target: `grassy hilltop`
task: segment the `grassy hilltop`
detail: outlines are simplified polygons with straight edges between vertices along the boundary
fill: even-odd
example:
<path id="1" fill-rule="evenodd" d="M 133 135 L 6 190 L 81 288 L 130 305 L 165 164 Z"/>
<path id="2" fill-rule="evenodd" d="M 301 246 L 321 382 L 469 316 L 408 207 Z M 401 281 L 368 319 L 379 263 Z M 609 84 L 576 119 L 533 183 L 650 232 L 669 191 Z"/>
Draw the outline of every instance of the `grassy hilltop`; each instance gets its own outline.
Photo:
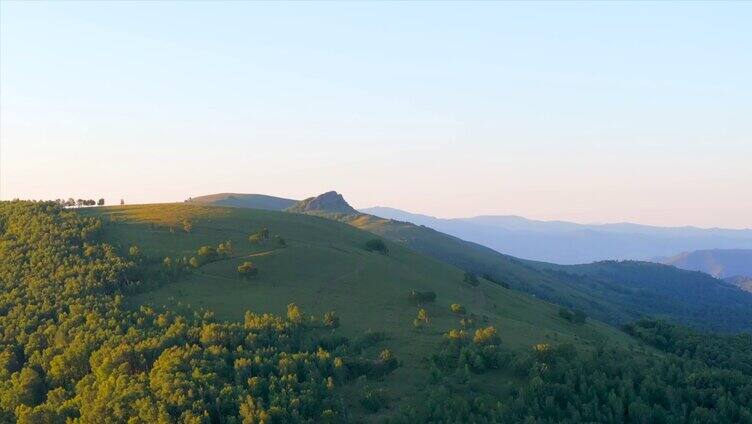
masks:
<path id="1" fill-rule="evenodd" d="M 233 257 L 203 265 L 181 281 L 136 296 L 131 302 L 149 302 L 157 305 L 175 302 L 214 310 L 219 317 L 230 319 L 241 318 L 245 310 L 280 313 L 289 302 L 296 302 L 306 311 L 317 314 L 334 309 L 346 321 L 359 330 L 385 330 L 397 337 L 422 336 L 413 330 L 411 323 L 418 308 L 407 301 L 410 290 L 436 292 L 436 300 L 423 305 L 430 314 L 432 329 L 428 334 L 444 330 L 455 324 L 456 316 L 449 311 L 449 304 L 456 303 L 500 326 L 510 347 L 525 348 L 554 334 L 565 339 L 580 338 L 594 340 L 616 337 L 618 333 L 599 323 L 577 328 L 558 318 L 558 307 L 481 279 L 476 287 L 463 281 L 464 273 L 459 269 L 416 253 L 396 243 L 387 242 L 388 254 L 369 252 L 363 247 L 374 235 L 345 224 L 313 216 L 259 210 L 198 206 L 186 204 L 164 204 L 100 208 L 89 211 L 107 223 L 103 234 L 107 241 L 126 250 L 134 244 L 148 257 L 192 257 L 201 246 L 215 246 L 227 240 L 233 241 Z M 262 228 L 286 240 L 283 248 L 272 240 L 253 244 L 247 237 Z M 246 281 L 237 275 L 236 266 L 249 259 L 259 268 L 259 274 Z M 192 229 L 187 233 L 181 224 L 185 220 L 191 221 Z"/>

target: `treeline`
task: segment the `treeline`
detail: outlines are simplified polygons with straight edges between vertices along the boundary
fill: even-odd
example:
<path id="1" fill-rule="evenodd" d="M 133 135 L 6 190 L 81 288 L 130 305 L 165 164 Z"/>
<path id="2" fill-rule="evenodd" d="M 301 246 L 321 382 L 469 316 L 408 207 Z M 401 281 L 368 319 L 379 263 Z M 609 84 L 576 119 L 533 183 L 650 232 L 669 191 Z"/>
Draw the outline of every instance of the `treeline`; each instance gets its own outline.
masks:
<path id="1" fill-rule="evenodd" d="M 66 199 L 57 199 L 53 201 L 62 207 L 71 207 L 96 206 L 105 206 L 105 199 L 101 198 L 96 201 L 92 199 L 77 199 L 70 198 Z"/>
<path id="2" fill-rule="evenodd" d="M 500 341 L 494 331 L 489 331 L 486 344 L 478 343 L 478 331 L 472 340 L 466 330 L 451 330 L 444 345 L 432 358 L 431 378 L 441 387 L 400 412 L 400 416 L 390 421 L 397 423 L 438 422 L 468 422 L 485 423 L 508 422 L 533 423 L 752 423 L 752 379 L 750 373 L 752 342 L 750 335 L 726 336 L 703 334 L 658 321 L 644 320 L 627 327 L 629 333 L 661 350 L 660 354 L 644 351 L 599 347 L 592 350 L 579 350 L 569 344 L 554 345 L 543 343 L 535 345 L 527 353 L 515 354 L 498 350 Z M 500 395 L 492 396 L 477 383 L 475 376 L 493 368 L 501 368 L 521 381 L 496 384 L 495 389 Z"/>
<path id="3" fill-rule="evenodd" d="M 337 393 L 337 387 L 359 376 L 380 377 L 398 366 L 388 349 L 372 358 L 364 356 L 364 348 L 372 345 L 333 334 L 340 320 L 332 311 L 322 319 L 305 316 L 297 306 L 290 304 L 285 317 L 247 313 L 243 322 L 219 322 L 209 313 L 180 314 L 173 311 L 159 311 L 143 306 L 135 312 L 124 307 L 123 292 L 139 274 L 139 251 L 121 257 L 112 246 L 96 241 L 101 222 L 66 210 L 54 202 L 12 202 L 0 202 L 0 411 L 0 422 L 37 423 L 174 423 L 270 423 L 349 422 L 353 419 Z"/>

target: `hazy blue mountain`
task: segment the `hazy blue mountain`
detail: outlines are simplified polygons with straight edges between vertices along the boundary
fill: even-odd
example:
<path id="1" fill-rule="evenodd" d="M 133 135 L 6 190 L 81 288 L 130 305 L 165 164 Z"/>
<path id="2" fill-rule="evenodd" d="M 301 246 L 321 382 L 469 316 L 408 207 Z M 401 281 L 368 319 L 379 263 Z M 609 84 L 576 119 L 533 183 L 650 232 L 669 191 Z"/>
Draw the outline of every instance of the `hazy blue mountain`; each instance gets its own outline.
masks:
<path id="1" fill-rule="evenodd" d="M 574 264 L 613 259 L 648 260 L 657 257 L 670 257 L 678 252 L 705 249 L 752 249 L 752 230 L 706 229 L 691 227 L 658 227 L 627 223 L 589 225 L 560 221 L 536 221 L 517 216 L 480 216 L 468 218 L 443 219 L 426 215 L 414 214 L 393 208 L 376 207 L 361 210 L 362 212 L 385 218 L 398 220 L 426 226 L 451 235 L 486 246 L 503 253 L 522 258 L 564 264 Z"/>
<path id="2" fill-rule="evenodd" d="M 276 210 L 280 211 L 289 208 L 299 201 L 283 198 L 259 194 L 222 193 L 208 195 L 190 198 L 186 202 L 210 204 L 220 206 L 239 207 L 269 210 Z"/>
<path id="3" fill-rule="evenodd" d="M 675 266 L 682 269 L 705 272 L 718 278 L 725 278 L 737 276 L 752 276 L 752 249 L 711 249 L 686 252 L 677 255 L 660 261 L 666 264 Z"/>

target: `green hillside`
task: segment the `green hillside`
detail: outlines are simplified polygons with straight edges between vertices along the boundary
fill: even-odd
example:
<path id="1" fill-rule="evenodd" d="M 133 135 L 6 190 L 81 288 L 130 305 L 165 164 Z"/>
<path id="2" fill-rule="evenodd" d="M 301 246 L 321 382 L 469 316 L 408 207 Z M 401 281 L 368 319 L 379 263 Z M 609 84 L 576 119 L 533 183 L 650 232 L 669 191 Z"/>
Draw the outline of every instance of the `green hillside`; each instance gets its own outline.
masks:
<path id="1" fill-rule="evenodd" d="M 526 295 L 483 280 L 475 287 L 463 281 L 464 273 L 459 269 L 413 252 L 398 244 L 387 242 L 390 252 L 386 255 L 365 251 L 364 245 L 373 235 L 347 225 L 319 217 L 270 211 L 197 206 L 182 204 L 166 204 L 99 208 L 84 212 L 94 214 L 105 222 L 104 240 L 125 251 L 134 244 L 148 257 L 192 257 L 201 246 L 215 246 L 227 240 L 232 242 L 234 253 L 232 258 L 206 264 L 179 282 L 138 295 L 131 300 L 135 304 L 147 302 L 157 305 L 179 302 L 213 310 L 220 318 L 241 319 L 245 310 L 280 313 L 289 302 L 296 302 L 306 311 L 317 314 L 333 309 L 357 331 L 384 330 L 400 337 L 416 337 L 411 324 L 417 309 L 408 302 L 409 291 L 434 291 L 437 295 L 436 301 L 426 305 L 436 332 L 455 324 L 456 318 L 449 310 L 450 303 L 460 303 L 473 313 L 486 316 L 490 323 L 499 325 L 507 343 L 516 348 L 525 348 L 554 334 L 565 339 L 582 338 L 591 341 L 619 337 L 619 333 L 597 323 L 583 327 L 574 327 L 557 317 L 558 308 Z M 284 239 L 286 246 L 280 247 L 273 241 L 252 244 L 247 237 L 262 228 Z M 259 268 L 258 275 L 247 281 L 238 276 L 236 267 L 249 259 Z M 187 219 L 193 224 L 189 234 L 182 229 L 182 222 Z"/>
<path id="2" fill-rule="evenodd" d="M 485 280 L 345 224 L 310 215 L 186 204 L 169 204 L 68 210 L 53 202 L 0 202 L 0 399 L 0 422 L 19 423 L 254 423 L 383 422 L 394 423 L 515 422 L 556 423 L 605 422 L 752 422 L 752 337 L 703 334 L 658 321 L 644 320 L 628 325 L 624 332 Z"/>
<path id="3" fill-rule="evenodd" d="M 84 211 L 102 219 L 104 240 L 124 251 L 135 245 L 147 258 L 192 257 L 201 246 L 212 246 L 230 240 L 234 251 L 232 257 L 203 265 L 177 282 L 150 289 L 128 298 L 126 302 L 134 308 L 146 304 L 158 307 L 208 309 L 221 319 L 241 321 L 247 309 L 259 313 L 283 313 L 287 304 L 294 301 L 304 312 L 319 315 L 333 309 L 342 318 L 344 335 L 357 338 L 367 331 L 384 331 L 388 339 L 384 342 L 404 364 L 386 384 L 397 397 L 407 395 L 409 388 L 395 382 L 416 384 L 425 378 L 426 367 L 423 361 L 438 347 L 446 331 L 458 326 L 459 317 L 450 311 L 450 304 L 457 303 L 476 316 L 477 325 L 496 327 L 505 348 L 526 352 L 534 344 L 548 342 L 571 342 L 580 346 L 593 346 L 600 343 L 627 345 L 633 343 L 629 337 L 607 325 L 588 320 L 584 325 L 573 324 L 558 316 L 559 308 L 524 294 L 481 279 L 477 287 L 464 282 L 464 272 L 457 268 L 413 252 L 397 243 L 387 242 L 388 255 L 365 251 L 364 245 L 374 235 L 345 224 L 314 216 L 270 211 L 198 206 L 189 203 L 98 208 Z M 436 301 L 423 304 L 431 322 L 425 330 L 417 331 L 412 324 L 419 308 L 407 301 L 410 290 L 436 293 Z M 285 246 L 281 247 L 272 240 L 252 244 L 247 237 L 262 228 L 268 228 L 270 234 L 285 239 Z M 236 268 L 249 259 L 260 271 L 248 281 L 239 277 Z M 182 228 L 187 219 L 192 227 L 189 233 Z"/>
<path id="4" fill-rule="evenodd" d="M 726 332 L 747 331 L 752 330 L 752 294 L 709 276 L 645 262 L 620 262 L 608 261 L 584 265 L 566 266 L 519 259 L 426 227 L 356 212 L 337 192 L 330 192 L 295 203 L 285 210 L 340 221 L 378 235 L 422 254 L 469 272 L 484 276 L 495 282 L 532 295 L 538 298 L 570 308 L 583 310 L 589 315 L 613 325 L 620 326 L 646 316 L 661 317 L 700 329 Z"/>
<path id="5" fill-rule="evenodd" d="M 628 261 L 624 262 L 607 261 L 590 264 L 566 266 L 518 259 L 474 243 L 468 242 L 423 226 L 381 218 L 365 214 L 349 215 L 328 213 L 320 211 L 312 213 L 345 222 L 393 241 L 425 255 L 453 265 L 464 270 L 486 276 L 495 281 L 554 303 L 586 311 L 589 315 L 614 325 L 623 325 L 644 316 L 657 316 L 705 330 L 731 332 L 752 330 L 752 294 L 702 273 L 686 271 L 655 263 Z"/>

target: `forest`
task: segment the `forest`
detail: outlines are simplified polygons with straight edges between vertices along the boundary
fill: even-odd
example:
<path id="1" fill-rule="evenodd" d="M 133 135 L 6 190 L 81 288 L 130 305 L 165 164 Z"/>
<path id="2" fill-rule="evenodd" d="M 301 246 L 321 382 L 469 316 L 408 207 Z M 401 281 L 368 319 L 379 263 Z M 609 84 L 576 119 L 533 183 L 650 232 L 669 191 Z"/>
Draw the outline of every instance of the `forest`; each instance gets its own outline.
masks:
<path id="1" fill-rule="evenodd" d="M 536 344 L 525 354 L 512 354 L 499 350 L 496 344 L 500 341 L 495 336 L 470 338 L 459 329 L 447 332 L 445 344 L 431 357 L 432 379 L 438 389 L 405 410 L 392 423 L 439 422 L 464 422 L 579 423 L 583 422 L 618 423 L 752 423 L 752 336 L 745 334 L 734 336 L 703 334 L 658 320 L 645 319 L 625 327 L 625 331 L 643 341 L 650 347 L 633 350 L 599 346 L 591 351 L 579 350 L 570 344 Z M 491 368 L 502 368 L 515 379 L 503 385 L 496 397 L 486 394 L 480 377 Z"/>

